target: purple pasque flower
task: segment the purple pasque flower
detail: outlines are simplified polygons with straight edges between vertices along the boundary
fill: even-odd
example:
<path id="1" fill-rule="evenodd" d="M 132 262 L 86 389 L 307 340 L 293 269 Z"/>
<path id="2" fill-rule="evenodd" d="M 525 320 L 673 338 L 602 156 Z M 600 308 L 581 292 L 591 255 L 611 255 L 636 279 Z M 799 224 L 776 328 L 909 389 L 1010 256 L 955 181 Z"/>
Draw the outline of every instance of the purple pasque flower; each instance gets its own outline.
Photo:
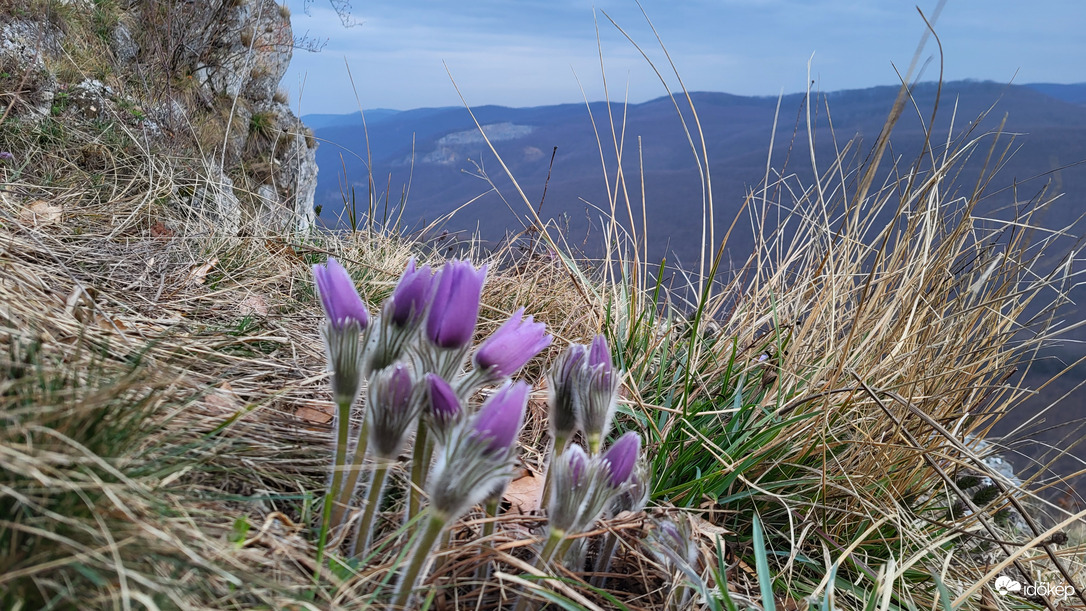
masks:
<path id="1" fill-rule="evenodd" d="M 615 442 L 602 457 L 603 462 L 607 465 L 608 477 L 606 481 L 611 488 L 616 490 L 621 489 L 627 484 L 638 460 L 641 440 L 636 432 L 631 431 L 626 433 Z"/>
<path id="2" fill-rule="evenodd" d="M 0 161 L 6 161 L 13 160 L 14 158 L 13 154 L 7 151 L 0 151 Z"/>
<path id="3" fill-rule="evenodd" d="M 413 424 L 417 421 L 421 406 L 421 392 L 417 392 L 410 368 L 403 362 L 399 362 L 378 372 L 370 384 L 368 407 L 366 417 L 370 419 L 370 445 L 377 456 L 387 459 L 395 458 L 401 450 Z"/>
<path id="4" fill-rule="evenodd" d="M 611 503 L 611 511 L 616 515 L 625 511 L 634 512 L 639 512 L 647 505 L 651 490 L 651 479 L 649 470 L 644 460 L 638 460 L 633 471 L 627 481 L 628 485 L 625 490 L 617 495 Z"/>
<path id="5" fill-rule="evenodd" d="M 362 378 L 366 375 L 365 364 L 365 343 L 358 334 L 366 329 L 370 320 L 367 311 L 346 269 L 333 258 L 329 257 L 325 265 L 315 264 L 312 269 L 316 282 L 318 294 L 329 321 L 320 329 L 326 345 L 334 399 L 341 410 L 346 409 L 355 400 L 361 387 Z M 347 426 L 345 422 L 338 426 Z"/>
<path id="6" fill-rule="evenodd" d="M 434 274 L 428 264 L 416 269 L 416 261 L 412 257 L 391 296 L 391 307 L 388 314 L 395 325 L 402 328 L 411 327 L 422 319 L 429 304 L 434 288 Z"/>
<path id="7" fill-rule="evenodd" d="M 588 353 L 587 367 L 591 370 L 600 369 L 605 377 L 604 380 L 608 383 L 613 373 L 613 363 L 608 344 L 603 334 L 597 334 L 593 339 L 589 348 Z"/>
<path id="8" fill-rule="evenodd" d="M 475 504 L 493 495 L 499 495 L 512 474 L 512 459 L 516 448 L 515 441 L 521 427 L 529 389 L 527 384 L 519 381 L 515 383 L 508 382 L 495 393 L 472 419 L 459 422 L 448 433 L 432 475 L 428 480 L 427 489 L 433 514 L 446 519 L 454 519 Z"/>
<path id="9" fill-rule="evenodd" d="M 347 270 L 334 258 L 329 257 L 325 265 L 314 264 L 312 268 L 316 281 L 319 296 L 329 321 L 337 330 L 345 327 L 351 322 L 356 322 L 360 331 L 367 327 L 369 320 L 367 311 Z"/>
<path id="10" fill-rule="evenodd" d="M 428 372 L 425 377 L 427 391 L 429 412 L 434 428 L 440 435 L 449 431 L 455 423 L 459 421 L 463 410 L 460 400 L 453 388 L 441 376 Z"/>
<path id="11" fill-rule="evenodd" d="M 627 433 L 605 455 L 589 458 L 579 445 L 574 444 L 552 460 L 552 476 L 548 510 L 549 525 L 552 535 L 563 536 L 588 530 L 594 523 L 619 496 L 632 488 L 630 481 L 639 452 L 640 440 L 636 433 Z"/>
<path id="12" fill-rule="evenodd" d="M 548 373 L 548 385 L 549 423 L 552 437 L 555 442 L 555 455 L 564 452 L 567 443 L 581 427 L 581 395 L 576 387 L 579 383 L 579 373 L 583 367 L 587 352 L 586 347 L 579 344 L 571 344 L 556 360 Z"/>
<path id="13" fill-rule="evenodd" d="M 417 269 L 415 260 L 411 258 L 405 271 L 393 292 L 383 303 L 375 341 L 370 345 L 368 367 L 372 370 L 378 370 L 389 366 L 402 358 L 405 350 L 415 336 L 415 331 L 423 318 L 434 290 L 434 275 L 428 265 Z"/>
<path id="14" fill-rule="evenodd" d="M 607 436 L 617 403 L 621 374 L 614 370 L 610 352 L 605 339 L 602 334 L 594 337 L 575 389 L 580 395 L 581 418 L 580 423 L 588 440 L 590 454 L 595 455 L 599 452 L 601 441 Z"/>
<path id="15" fill-rule="evenodd" d="M 441 348 L 452 349 L 464 348 L 470 344 L 479 313 L 481 293 L 486 274 L 486 264 L 476 270 L 470 262 L 455 260 L 447 263 L 438 274 L 431 305 L 426 322 L 426 335 L 431 343 Z"/>
<path id="16" fill-rule="evenodd" d="M 588 460 L 588 456 L 579 445 L 574 445 L 565 452 L 569 455 L 567 461 L 569 472 L 569 483 L 574 486 L 580 485 L 585 479 L 585 472 L 587 468 Z"/>
<path id="17" fill-rule="evenodd" d="M 511 376 L 552 342 L 552 336 L 545 334 L 545 323 L 535 323 L 531 314 L 524 319 L 524 307 L 517 310 L 505 323 L 483 342 L 474 355 L 473 360 L 476 368 L 499 378 Z"/>
<path id="18" fill-rule="evenodd" d="M 652 527 L 645 540 L 649 549 L 666 568 L 670 574 L 680 570 L 696 584 L 700 578 L 697 571 L 699 552 L 692 535 L 692 529 L 689 521 L 684 520 L 677 522 L 668 517 L 653 519 Z"/>
<path id="19" fill-rule="evenodd" d="M 600 466 L 594 461 L 590 461 L 587 455 L 579 445 L 574 444 L 560 454 L 555 454 L 550 466 L 551 487 L 547 503 L 549 528 L 566 534 L 580 521 L 586 498 L 594 484 L 595 472 Z"/>
<path id="20" fill-rule="evenodd" d="M 486 451 L 491 454 L 506 453 L 513 447 L 521 428 L 530 388 L 524 381 L 505 382 L 482 407 L 473 420 L 473 437 L 486 444 Z"/>

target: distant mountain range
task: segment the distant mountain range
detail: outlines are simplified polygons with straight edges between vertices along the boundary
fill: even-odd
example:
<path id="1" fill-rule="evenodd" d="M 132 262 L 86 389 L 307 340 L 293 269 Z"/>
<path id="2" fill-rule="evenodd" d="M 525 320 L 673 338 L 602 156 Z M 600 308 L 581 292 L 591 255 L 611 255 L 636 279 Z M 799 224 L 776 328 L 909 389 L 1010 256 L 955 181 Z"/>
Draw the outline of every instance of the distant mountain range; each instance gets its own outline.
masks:
<path id="1" fill-rule="evenodd" d="M 625 107 L 614 103 L 570 104 L 529 108 L 481 106 L 472 110 L 534 205 L 538 206 L 554 151 L 554 164 L 540 216 L 568 223 L 570 238 L 583 238 L 598 222 L 598 208 L 609 209 L 594 121 L 599 128 L 608 169 L 613 174 L 615 154 L 608 125 L 609 115 L 618 123 L 625 117 L 625 171 L 632 184 L 639 184 L 638 166 L 643 167 L 651 255 L 691 262 L 696 255 L 693 247 L 700 238 L 701 188 L 696 165 L 674 104 L 667 97 Z M 472 201 L 443 226 L 450 231 L 477 231 L 492 241 L 525 222 L 527 210 L 480 136 L 466 109 L 449 107 L 398 111 L 383 109 L 365 112 L 378 202 L 397 204 L 406 193 L 405 225 L 417 228 Z M 979 127 L 994 130 L 1007 114 L 1006 131 L 1021 134 L 1020 147 L 999 173 L 1003 183 L 1051 179 L 1054 187 L 1079 203 L 1086 194 L 1086 166 L 1060 168 L 1086 159 L 1086 84 L 1008 86 L 991 82 L 947 82 L 943 87 L 936 142 L 945 140 L 955 105 L 954 132 L 961 133 L 977 116 L 995 106 Z M 719 230 L 725 229 L 737 204 L 762 181 L 778 99 L 701 92 L 691 94 L 708 144 Z M 343 198 L 353 187 L 358 201 L 367 200 L 367 138 L 358 112 L 350 115 L 310 115 L 303 118 L 322 142 L 316 157 L 320 171 L 316 199 L 322 221 L 334 227 L 343 217 Z M 856 137 L 852 152 L 867 151 L 877 137 L 898 89 L 894 86 L 820 94 L 812 109 L 817 156 L 824 163 L 835 156 L 835 148 Z M 810 185 L 812 177 L 807 149 L 803 93 L 781 98 L 772 164 Z M 934 84 L 922 84 L 913 91 L 922 117 L 910 108 L 894 132 L 894 153 L 914 159 L 924 146 L 924 128 L 937 93 Z M 960 177 L 965 186 L 980 173 L 977 163 Z M 481 173 L 490 177 L 508 203 L 491 190 Z M 1057 220 L 1071 219 L 1070 211 Z"/>
<path id="2" fill-rule="evenodd" d="M 1053 98 L 1074 104 L 1086 104 L 1086 83 L 1068 84 L 1040 83 L 1030 83 L 1021 86 L 1044 94 Z M 309 114 L 302 117 L 305 124 L 315 130 L 331 127 L 344 126 L 357 126 L 361 124 L 362 111 L 352 113 L 340 114 Z M 371 126 L 406 111 L 391 109 L 380 108 L 365 110 L 366 120 Z M 460 109 L 462 107 L 442 107 L 431 109 L 440 111 Z M 753 99 L 765 99 L 764 96 L 757 96 Z M 863 90 L 851 90 L 843 93 Z"/>
<path id="3" fill-rule="evenodd" d="M 1036 83 L 1024 85 L 1024 86 L 1054 98 L 1075 104 L 1083 105 L 1086 104 L 1086 83 L 1068 84 Z"/>
<path id="4" fill-rule="evenodd" d="M 471 109 L 543 220 L 556 219 L 568 239 L 592 254 L 603 212 L 609 208 L 595 120 L 612 186 L 616 155 L 609 124 L 625 122 L 624 170 L 639 212 L 643 178 L 650 258 L 685 265 L 696 264 L 701 231 L 702 193 L 697 167 L 674 103 L 666 97 L 627 106 L 600 102 L 524 108 L 485 106 Z M 450 231 L 477 232 L 493 242 L 527 223 L 527 209 L 484 142 L 464 107 L 365 111 L 378 205 L 375 216 L 384 219 L 386 200 L 394 215 L 401 198 L 406 199 L 402 225 L 417 229 L 461 207 L 442 227 Z M 1000 145 L 1011 144 L 1012 155 L 1003 159 L 984 204 L 990 211 L 1030 200 L 1048 184 L 1050 193 L 1066 194 L 1038 220 L 1051 228 L 1075 226 L 1077 236 L 1086 233 L 1078 219 L 1086 213 L 1086 84 L 1007 85 L 988 82 L 944 82 L 935 123 L 934 148 L 972 128 L 971 138 L 996 130 L 1005 119 Z M 807 137 L 805 96 L 752 97 L 700 92 L 691 94 L 708 146 L 718 237 L 724 233 L 745 197 L 763 183 L 771 136 L 775 142 L 770 162 L 778 173 L 796 175 L 793 184 L 811 185 L 813 181 Z M 367 213 L 367 141 L 359 112 L 349 115 L 311 115 L 302 117 L 322 142 L 316 155 L 320 170 L 316 199 L 324 224 L 341 227 L 344 196 L 354 190 L 360 214 Z M 811 108 L 815 153 L 823 172 L 840 147 L 854 139 L 848 155 L 861 160 L 874 143 L 897 94 L 897 87 L 877 87 L 819 94 Z M 915 106 L 908 106 L 893 134 L 891 156 L 911 163 L 922 151 L 937 92 L 935 84 L 921 84 L 914 89 Z M 1048 424 L 1072 422 L 1086 412 L 1081 393 L 1073 393 L 1048 415 Z M 967 195 L 980 178 L 985 155 L 979 154 L 962 165 L 954 184 Z M 1086 366 L 1082 366 L 1035 400 L 1043 406 L 1086 377 Z M 731 251 L 745 259 L 753 243 L 748 229 L 729 238 Z M 1054 349 L 1062 361 L 1072 363 L 1086 352 L 1080 345 Z M 1006 418 L 999 429 L 1005 431 L 1026 417 L 1024 409 Z M 1064 427 L 1055 427 L 1038 438 L 1055 444 Z M 1071 295 L 1076 304 L 1086 303 L 1086 288 L 1080 287 Z M 1078 470 L 1070 457 L 1059 465 L 1062 472 Z M 1028 443 L 1022 451 L 1035 456 L 1040 446 Z M 1072 336 L 1086 342 L 1086 328 Z M 485 173 L 502 194 L 492 192 Z M 1086 446 L 1075 453 L 1086 459 Z M 776 134 L 772 133 L 778 103 Z M 1084 317 L 1080 309 L 1069 318 Z"/>

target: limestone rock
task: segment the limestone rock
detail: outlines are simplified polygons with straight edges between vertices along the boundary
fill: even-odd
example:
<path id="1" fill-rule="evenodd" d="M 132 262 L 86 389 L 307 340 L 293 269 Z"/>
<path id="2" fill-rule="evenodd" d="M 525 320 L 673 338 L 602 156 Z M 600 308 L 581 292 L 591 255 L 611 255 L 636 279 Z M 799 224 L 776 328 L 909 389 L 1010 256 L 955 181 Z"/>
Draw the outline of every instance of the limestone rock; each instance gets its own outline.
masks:
<path id="1" fill-rule="evenodd" d="M 293 49 L 293 40 L 289 22 L 280 12 L 279 5 L 272 0 L 252 0 L 238 3 L 224 12 L 219 29 L 223 34 L 211 43 L 205 60 L 196 67 L 206 76 L 205 83 L 214 93 L 232 98 L 242 95 L 251 100 L 270 100 L 289 65 Z"/>
<path id="2" fill-rule="evenodd" d="M 202 218 L 222 233 L 228 236 L 237 235 L 240 225 L 241 205 L 234 192 L 234 182 L 223 171 L 220 167 L 213 165 L 208 168 L 208 177 L 192 189 L 192 194 L 188 199 L 189 206 L 200 214 Z"/>
<path id="3" fill-rule="evenodd" d="M 68 89 L 67 95 L 67 105 L 79 114 L 84 120 L 99 120 L 111 114 L 114 93 L 113 89 L 96 79 L 87 79 Z"/>
<path id="4" fill-rule="evenodd" d="M 135 61 L 138 57 L 140 49 L 133 36 L 130 28 L 125 21 L 119 21 L 113 29 L 111 33 L 111 46 L 117 62 L 123 64 L 129 64 Z"/>
<path id="5" fill-rule="evenodd" d="M 15 93 L 15 113 L 40 119 L 54 114 L 59 120 L 117 121 L 142 130 L 152 148 L 158 140 L 173 148 L 178 138 L 190 138 L 209 168 L 208 186 L 186 198 L 228 235 L 235 234 L 245 205 L 272 231 L 308 231 L 314 224 L 313 197 L 316 184 L 315 142 L 311 133 L 282 101 L 277 89 L 293 54 L 293 40 L 288 13 L 273 0 L 121 0 L 101 6 L 88 0 L 66 0 L 73 20 L 92 21 L 91 11 L 107 11 L 113 21 L 104 40 L 95 39 L 80 44 L 101 44 L 101 48 L 85 52 L 84 61 L 101 61 L 99 79 L 88 78 L 84 70 L 71 70 L 71 52 L 62 48 L 65 32 L 48 19 L 32 17 L 0 20 L 0 72 L 17 77 L 0 77 L 0 89 Z"/>
<path id="6" fill-rule="evenodd" d="M 25 109 L 31 116 L 49 116 L 57 87 L 56 77 L 46 66 L 43 55 L 47 53 L 60 54 L 64 34 L 49 21 L 37 22 L 17 20 L 0 25 L 0 72 L 7 74 L 1 88 L 15 96 L 16 110 Z"/>

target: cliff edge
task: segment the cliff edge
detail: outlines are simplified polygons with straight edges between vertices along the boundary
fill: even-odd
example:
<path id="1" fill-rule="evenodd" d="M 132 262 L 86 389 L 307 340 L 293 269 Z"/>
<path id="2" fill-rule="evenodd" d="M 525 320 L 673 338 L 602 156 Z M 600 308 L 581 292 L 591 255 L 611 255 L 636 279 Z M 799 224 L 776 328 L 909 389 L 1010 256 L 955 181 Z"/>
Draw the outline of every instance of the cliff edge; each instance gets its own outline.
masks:
<path id="1" fill-rule="evenodd" d="M 314 224 L 313 197 L 316 184 L 315 138 L 288 107 L 286 94 L 277 89 L 292 57 L 293 42 L 288 9 L 270 0 L 217 0 L 197 2 L 170 0 L 33 0 L 19 7 L 0 3 L 0 86 L 4 131 L 14 167 L 32 156 L 15 148 L 40 139 L 56 124 L 86 126 L 87 131 L 101 133 L 105 125 L 139 143 L 145 154 L 165 157 L 201 175 L 201 180 L 174 189 L 175 204 L 191 206 L 210 230 L 234 236 L 245 218 L 253 218 L 260 227 L 276 232 L 306 231 Z M 95 150 L 95 137 L 78 143 L 79 155 L 71 157 L 71 163 L 92 165 L 109 150 Z M 12 139 L 12 131 L 33 132 L 37 138 Z M 35 167 L 22 167 L 22 175 L 31 176 Z"/>

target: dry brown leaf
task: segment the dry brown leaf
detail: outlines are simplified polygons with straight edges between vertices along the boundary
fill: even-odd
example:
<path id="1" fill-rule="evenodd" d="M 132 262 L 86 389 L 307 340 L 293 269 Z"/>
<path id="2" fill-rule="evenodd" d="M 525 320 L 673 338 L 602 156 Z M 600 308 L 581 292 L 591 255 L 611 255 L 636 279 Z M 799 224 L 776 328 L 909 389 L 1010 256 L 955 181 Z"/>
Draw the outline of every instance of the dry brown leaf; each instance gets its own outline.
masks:
<path id="1" fill-rule="evenodd" d="M 689 517 L 693 533 L 706 538 L 712 541 L 719 537 L 735 533 L 723 527 L 710 522 L 698 515 L 691 513 Z"/>
<path id="2" fill-rule="evenodd" d="M 240 312 L 244 316 L 252 315 L 267 316 L 269 309 L 264 298 L 257 294 L 251 294 L 239 303 Z"/>
<path id="3" fill-rule="evenodd" d="M 241 409 L 244 403 L 234 392 L 231 385 L 227 382 L 222 384 L 216 389 L 205 397 L 205 403 L 212 407 L 218 408 L 224 411 L 235 412 Z"/>
<path id="4" fill-rule="evenodd" d="M 123 333 L 129 329 L 128 325 L 118 318 L 109 318 L 98 316 L 96 320 L 100 328 L 106 331 L 111 331 L 115 330 Z"/>
<path id="5" fill-rule="evenodd" d="M 82 323 L 93 323 L 97 316 L 94 312 L 95 307 L 93 302 L 98 292 L 92 287 L 75 286 L 65 300 L 65 312 L 77 320 Z"/>
<path id="6" fill-rule="evenodd" d="M 168 238 L 173 236 L 175 232 L 166 225 L 163 221 L 159 220 L 151 227 L 150 232 L 153 238 Z"/>
<path id="7" fill-rule="evenodd" d="M 296 409 L 294 413 L 295 417 L 308 423 L 322 425 L 329 424 L 333 419 L 333 414 L 325 410 L 302 406 Z"/>
<path id="8" fill-rule="evenodd" d="M 25 223 L 37 227 L 53 223 L 60 220 L 62 215 L 62 207 L 47 202 L 43 200 L 35 200 L 20 212 L 20 220 Z"/>
<path id="9" fill-rule="evenodd" d="M 193 267 L 187 279 L 187 283 L 191 284 L 200 285 L 204 283 L 207 275 L 219 261 L 217 257 L 210 260 L 204 264 L 199 266 Z"/>
<path id="10" fill-rule="evenodd" d="M 521 475 L 510 482 L 503 496 L 503 500 L 511 505 L 510 511 L 526 514 L 539 510 L 541 506 L 541 497 L 545 477 L 537 477 L 530 471 L 523 469 Z"/>

